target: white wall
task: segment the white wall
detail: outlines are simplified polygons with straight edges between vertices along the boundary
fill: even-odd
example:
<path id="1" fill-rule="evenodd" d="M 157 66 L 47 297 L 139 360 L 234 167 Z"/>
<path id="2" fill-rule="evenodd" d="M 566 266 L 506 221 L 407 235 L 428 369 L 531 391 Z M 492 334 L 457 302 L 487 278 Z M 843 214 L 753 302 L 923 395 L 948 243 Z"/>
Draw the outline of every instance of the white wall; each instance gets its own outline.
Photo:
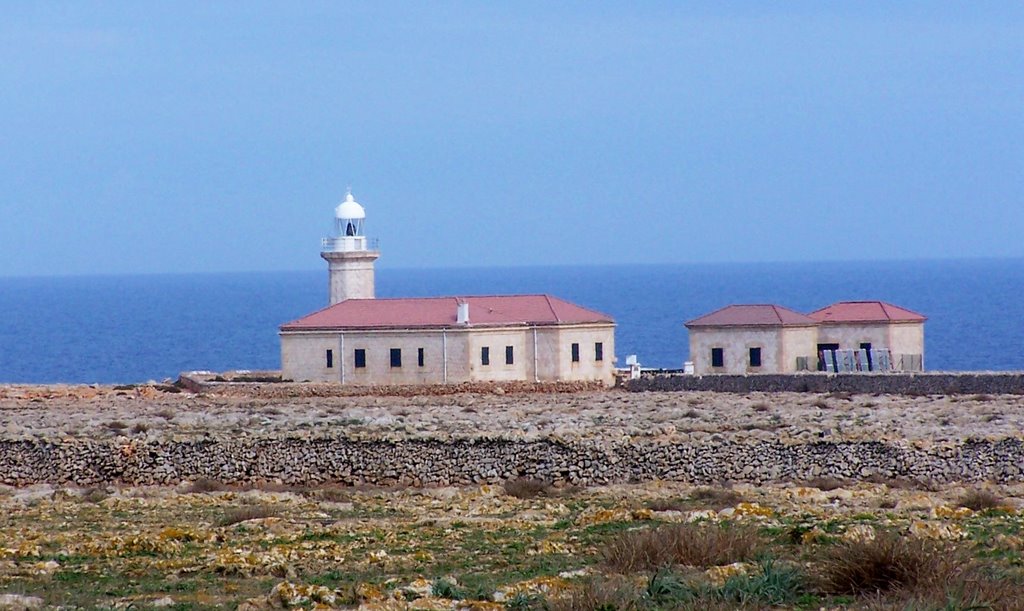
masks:
<path id="1" fill-rule="evenodd" d="M 697 328 L 689 330 L 690 344 L 690 357 L 694 364 L 694 374 L 725 373 L 733 374 L 756 373 L 780 373 L 781 359 L 785 358 L 782 337 L 782 327 L 721 327 L 719 328 Z M 753 347 L 760 347 L 762 365 L 758 367 L 749 367 L 749 349 Z M 723 367 L 712 367 L 712 348 L 723 348 Z"/>
<path id="2" fill-rule="evenodd" d="M 533 381 L 537 376 L 541 380 L 598 380 L 610 385 L 614 376 L 614 325 L 537 326 L 536 371 L 534 360 L 533 328 L 526 326 L 492 328 L 456 327 L 447 329 L 354 331 L 348 332 L 281 332 L 282 376 L 297 381 L 341 382 L 361 385 L 434 383 L 476 381 Z M 391 367 L 390 351 L 393 347 L 402 351 L 402 367 Z M 366 350 L 366 367 L 355 368 L 355 349 Z M 604 361 L 595 362 L 594 345 L 597 340 L 604 343 Z M 571 342 L 580 343 L 580 363 L 571 362 Z M 481 365 L 481 349 L 484 345 L 490 348 L 490 365 Z M 505 346 L 513 346 L 513 365 L 505 364 Z M 326 352 L 333 349 L 334 367 L 326 368 Z M 424 366 L 418 366 L 417 357 L 419 347 L 425 350 Z M 447 367 L 443 356 L 447 351 Z"/>

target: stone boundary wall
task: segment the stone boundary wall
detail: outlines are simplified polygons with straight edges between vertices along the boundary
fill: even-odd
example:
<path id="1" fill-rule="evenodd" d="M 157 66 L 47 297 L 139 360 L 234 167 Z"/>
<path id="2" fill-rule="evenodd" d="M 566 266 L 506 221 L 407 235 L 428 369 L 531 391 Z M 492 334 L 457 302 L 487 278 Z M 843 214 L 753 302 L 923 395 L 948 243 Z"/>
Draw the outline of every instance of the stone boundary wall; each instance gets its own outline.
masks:
<path id="1" fill-rule="evenodd" d="M 745 393 L 753 391 L 770 392 L 845 392 L 864 394 L 942 395 L 965 394 L 1024 394 L 1024 372 L 936 373 L 843 374 L 805 373 L 798 374 L 708 375 L 644 374 L 640 379 L 627 381 L 624 386 L 631 391 L 703 391 Z"/>
<path id="2" fill-rule="evenodd" d="M 180 375 L 174 386 L 161 385 L 158 389 L 168 392 L 184 390 L 194 393 L 212 395 L 272 398 L 369 396 L 442 396 L 466 393 L 491 394 L 568 393 L 604 390 L 608 387 L 600 381 L 572 381 L 528 382 L 511 380 L 498 382 L 488 381 L 441 384 L 373 385 L 362 385 L 319 382 L 289 382 L 280 380 L 279 372 L 257 372 L 245 375 L 239 375 L 234 373 L 216 374 L 185 372 Z"/>
<path id="3" fill-rule="evenodd" d="M 1024 439 L 966 441 L 950 446 L 918 447 L 903 443 L 825 441 L 790 445 L 774 442 L 736 442 L 714 441 L 695 443 L 654 442 L 467 440 L 358 441 L 338 438 L 268 438 L 248 440 L 218 440 L 206 439 L 128 443 L 73 440 L 54 442 L 30 440 L 0 440 L 0 483 L 19 486 L 37 483 L 88 485 L 104 484 L 171 485 L 206 477 L 230 484 L 277 482 L 300 485 L 331 483 L 389 486 L 394 485 L 434 486 L 500 482 L 514 477 L 532 477 L 560 483 L 587 485 L 662 479 L 707 484 L 725 480 L 755 483 L 806 480 L 815 477 L 905 479 L 933 482 L 993 481 L 1003 483 L 1024 481 Z"/>

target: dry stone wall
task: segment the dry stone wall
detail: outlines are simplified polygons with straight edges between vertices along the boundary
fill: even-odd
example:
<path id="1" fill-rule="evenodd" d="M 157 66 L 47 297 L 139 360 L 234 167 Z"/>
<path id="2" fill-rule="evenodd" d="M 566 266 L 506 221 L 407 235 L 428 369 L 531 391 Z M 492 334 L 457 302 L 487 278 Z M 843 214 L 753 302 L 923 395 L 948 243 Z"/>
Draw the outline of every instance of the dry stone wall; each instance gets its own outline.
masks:
<path id="1" fill-rule="evenodd" d="M 624 383 L 627 389 L 635 392 L 650 391 L 706 391 L 743 393 L 755 391 L 766 392 L 847 392 L 859 394 L 910 394 L 914 395 L 961 394 L 1024 394 L 1024 372 L 980 372 L 976 373 L 899 373 L 877 374 L 830 374 L 808 373 L 794 374 L 716 375 L 645 374 L 642 378 Z"/>
<path id="2" fill-rule="evenodd" d="M 969 481 L 1024 482 L 1024 441 L 1017 439 L 967 441 L 947 446 L 917 447 L 909 444 L 827 441 L 789 445 L 777 442 L 745 442 L 715 441 L 699 443 L 654 442 L 467 440 L 358 441 L 340 438 L 268 438 L 242 441 L 207 439 L 126 443 L 70 440 L 54 442 L 31 440 L 0 440 L 0 482 L 11 486 L 39 483 L 87 485 L 117 483 L 135 485 L 172 484 L 204 477 L 237 484 L 271 481 L 307 485 L 330 482 L 387 486 L 401 484 L 421 486 L 464 485 L 526 477 L 583 485 L 663 479 L 705 484 L 726 480 L 759 483 L 826 477 L 847 478 L 904 478 L 940 482 Z"/>

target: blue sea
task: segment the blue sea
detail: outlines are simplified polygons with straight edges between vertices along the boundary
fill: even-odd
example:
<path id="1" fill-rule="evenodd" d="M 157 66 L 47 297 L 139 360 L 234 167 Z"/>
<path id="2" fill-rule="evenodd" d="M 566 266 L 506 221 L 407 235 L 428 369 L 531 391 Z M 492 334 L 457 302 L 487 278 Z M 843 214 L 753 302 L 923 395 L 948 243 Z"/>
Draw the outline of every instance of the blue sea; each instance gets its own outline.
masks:
<path id="1" fill-rule="evenodd" d="M 524 293 L 549 293 L 611 315 L 617 320 L 616 351 L 621 365 L 628 354 L 637 354 L 644 367 L 680 368 L 689 355 L 685 321 L 731 303 L 776 303 L 806 312 L 839 300 L 878 299 L 926 314 L 926 364 L 928 370 L 1024 370 L 1024 323 L 1020 303 L 1024 280 L 1024 259 L 838 263 L 793 263 L 443 269 L 377 269 L 378 297 Z M 326 270 L 297 272 L 29 278 L 0 278 L 0 382 L 128 383 L 173 378 L 185 370 L 274 369 L 279 367 L 278 325 L 326 306 L 327 275 Z"/>

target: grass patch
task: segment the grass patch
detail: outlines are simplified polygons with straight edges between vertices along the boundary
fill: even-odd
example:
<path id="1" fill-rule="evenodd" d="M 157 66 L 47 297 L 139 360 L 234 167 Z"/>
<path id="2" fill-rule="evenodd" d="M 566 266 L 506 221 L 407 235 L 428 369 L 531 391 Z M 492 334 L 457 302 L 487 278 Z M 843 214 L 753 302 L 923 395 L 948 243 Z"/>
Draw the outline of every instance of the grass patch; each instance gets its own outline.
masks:
<path id="1" fill-rule="evenodd" d="M 956 502 L 960 507 L 965 507 L 975 511 L 981 511 L 999 509 L 1005 505 L 1004 500 L 998 495 L 991 491 L 983 489 L 975 489 L 967 492 L 958 498 Z"/>
<path id="2" fill-rule="evenodd" d="M 260 519 L 278 516 L 280 512 L 275 507 L 264 505 L 250 505 L 226 510 L 221 518 L 217 523 L 218 526 L 224 527 L 255 519 Z"/>
<path id="3" fill-rule="evenodd" d="M 702 487 L 691 492 L 690 499 L 696 504 L 708 509 L 712 509 L 716 511 L 720 511 L 725 508 L 732 507 L 744 500 L 742 495 L 731 489 L 723 488 Z"/>
<path id="4" fill-rule="evenodd" d="M 752 528 L 735 525 L 708 525 L 680 524 L 625 533 L 606 546 L 602 553 L 602 561 L 607 568 L 622 573 L 656 570 L 667 566 L 682 565 L 701 567 L 710 567 L 751 560 L 763 545 L 760 535 Z"/>
<path id="5" fill-rule="evenodd" d="M 942 588 L 947 584 L 962 581 L 970 566 L 970 560 L 958 548 L 919 538 L 904 537 L 892 532 L 882 532 L 872 539 L 840 543 L 826 550 L 821 562 L 821 588 L 826 592 L 836 594 L 867 595 L 883 592 L 903 591 L 922 592 Z"/>
<path id="6" fill-rule="evenodd" d="M 539 479 L 522 477 L 506 481 L 503 486 L 505 493 L 516 498 L 523 499 L 530 499 L 550 493 L 551 487 L 549 483 Z"/>
<path id="7" fill-rule="evenodd" d="M 191 485 L 189 486 L 188 491 L 194 493 L 205 493 L 225 491 L 228 490 L 228 486 L 221 481 L 210 478 L 200 477 L 193 481 Z"/>
<path id="8" fill-rule="evenodd" d="M 813 478 L 805 482 L 805 486 L 815 488 L 824 492 L 831 491 L 844 487 L 847 483 L 840 479 L 834 477 L 824 476 Z"/>

